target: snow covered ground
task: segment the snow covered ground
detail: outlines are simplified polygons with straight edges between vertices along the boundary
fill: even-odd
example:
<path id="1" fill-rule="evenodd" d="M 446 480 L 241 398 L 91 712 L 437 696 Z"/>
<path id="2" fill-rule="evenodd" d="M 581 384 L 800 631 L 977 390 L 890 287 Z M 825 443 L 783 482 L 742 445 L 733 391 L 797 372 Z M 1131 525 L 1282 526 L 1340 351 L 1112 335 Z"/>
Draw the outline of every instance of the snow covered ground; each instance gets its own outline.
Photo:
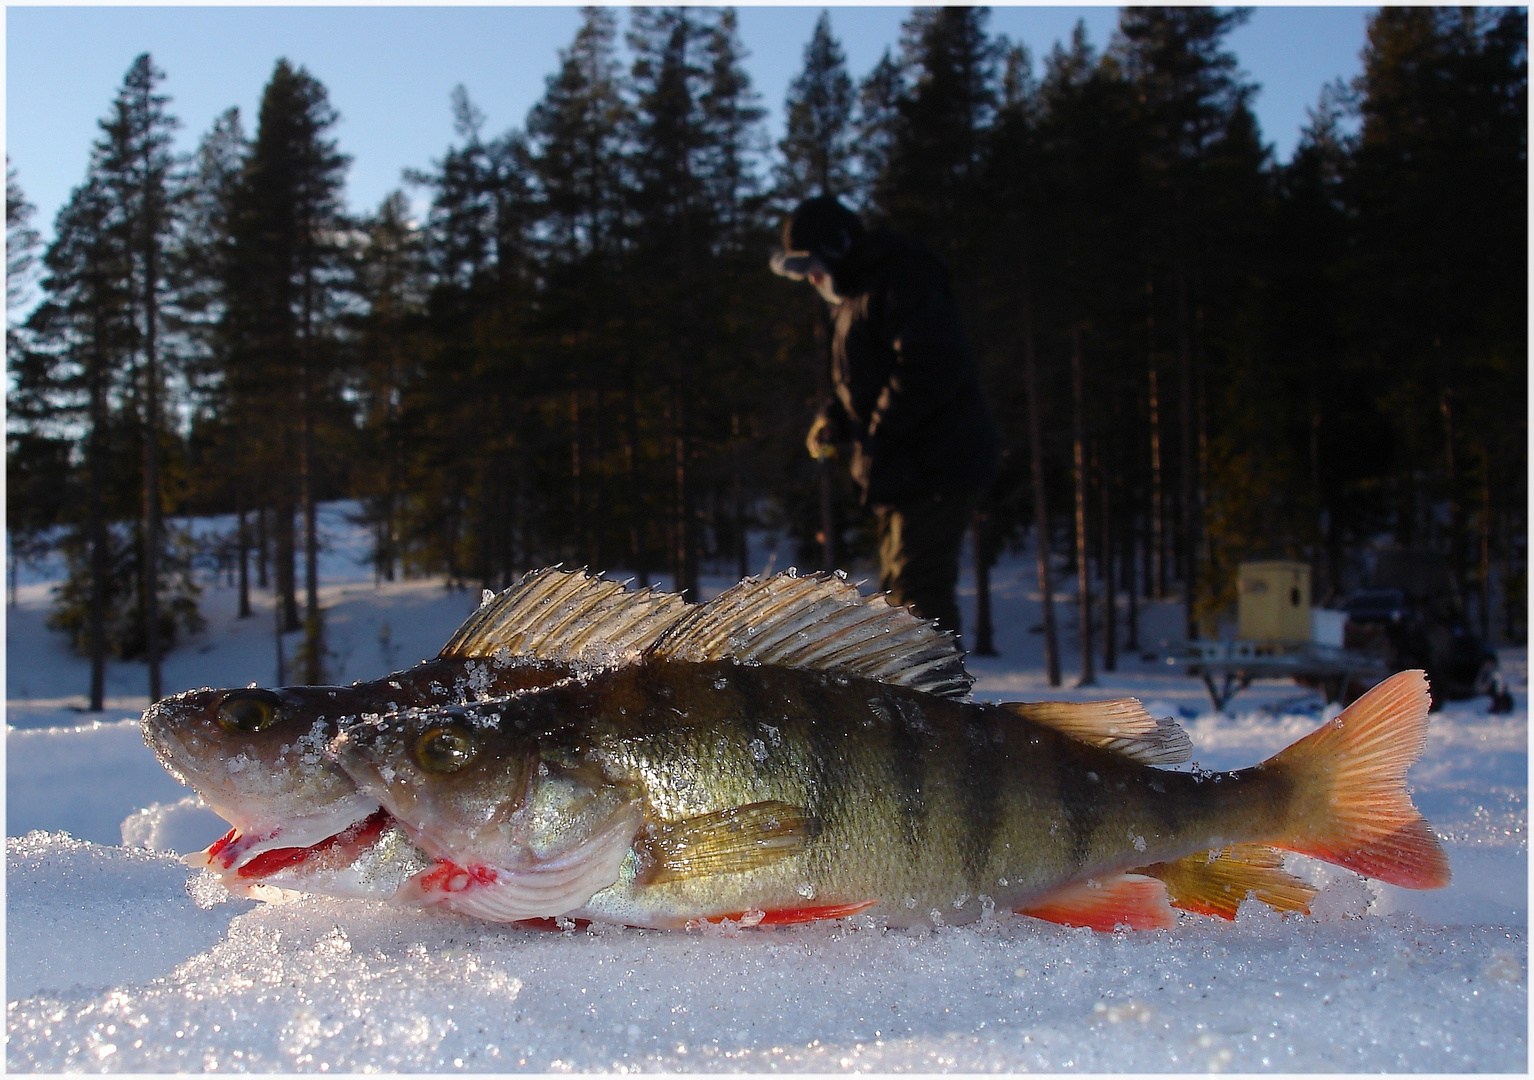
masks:
<path id="1" fill-rule="evenodd" d="M 853 919 L 792 929 L 669 933 L 603 927 L 560 933 L 515 930 L 445 915 L 311 897 L 274 906 L 227 899 L 172 855 L 208 844 L 225 827 L 161 769 L 139 739 L 135 713 L 144 707 L 142 665 L 112 665 L 109 710 L 98 723 L 81 711 L 87 669 L 45 625 L 51 567 L 24 578 L 7 623 L 7 1066 L 14 1071 L 916 1071 L 1125 1071 L 1524 1072 L 1527 1068 L 1527 660 L 1523 649 L 1501 654 L 1518 704 L 1511 716 L 1488 716 L 1484 700 L 1452 704 L 1434 717 L 1425 758 L 1411 773 L 1416 800 L 1448 847 L 1456 880 L 1447 890 L 1413 894 L 1292 856 L 1290 869 L 1322 887 L 1311 918 L 1285 918 L 1249 903 L 1233 924 L 1185 914 L 1173 932 L 1103 935 L 1024 919 L 926 932 L 882 931 Z M 1132 655 L 1091 688 L 1076 688 L 1070 606 L 1065 603 L 1067 687 L 1050 691 L 1043 679 L 1031 561 L 1005 560 L 992 578 L 1000 658 L 971 658 L 979 696 L 996 700 L 1134 695 L 1188 727 L 1203 766 L 1250 765 L 1307 732 L 1328 715 L 1318 696 L 1278 682 L 1255 685 L 1216 716 L 1197 681 Z M 356 531 L 330 506 L 323 519 L 332 546 L 322 563 L 333 676 L 365 679 L 433 654 L 478 598 L 423 581 L 373 585 Z M 228 585 L 205 580 L 206 633 L 167 660 L 166 689 L 270 683 L 276 670 L 269 605 L 240 622 Z M 1175 638 L 1179 612 L 1170 605 L 1144 612 L 1142 642 Z"/>

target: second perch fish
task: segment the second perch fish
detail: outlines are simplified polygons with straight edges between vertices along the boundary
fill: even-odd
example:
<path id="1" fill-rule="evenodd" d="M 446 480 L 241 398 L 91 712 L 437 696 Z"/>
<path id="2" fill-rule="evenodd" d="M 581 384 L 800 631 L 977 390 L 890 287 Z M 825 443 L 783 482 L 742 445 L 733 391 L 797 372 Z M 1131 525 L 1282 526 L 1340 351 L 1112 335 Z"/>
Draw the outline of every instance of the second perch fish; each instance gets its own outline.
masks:
<path id="1" fill-rule="evenodd" d="M 1249 890 L 1276 907 L 1302 910 L 1312 891 L 1280 869 L 1276 848 L 1310 855 L 1398 885 L 1428 889 L 1448 883 L 1447 859 L 1407 794 L 1404 777 L 1424 747 L 1429 698 L 1423 673 L 1405 671 L 1377 687 L 1334 720 L 1258 766 L 1228 773 L 1172 772 L 1158 766 L 1186 758 L 1187 736 L 1126 700 L 1088 706 L 965 702 L 945 660 L 934 660 L 933 684 L 882 681 L 874 668 L 899 652 L 835 586 L 778 597 L 772 583 L 746 582 L 676 623 L 635 663 L 495 700 L 448 708 L 408 709 L 344 726 L 329 753 L 368 796 L 377 800 L 436 864 L 413 878 L 400 898 L 501 921 L 560 916 L 662 928 L 725 918 L 779 924 L 867 911 L 886 925 L 971 922 L 988 910 L 1011 910 L 1074 925 L 1147 928 L 1173 925 L 1172 906 L 1230 916 Z"/>

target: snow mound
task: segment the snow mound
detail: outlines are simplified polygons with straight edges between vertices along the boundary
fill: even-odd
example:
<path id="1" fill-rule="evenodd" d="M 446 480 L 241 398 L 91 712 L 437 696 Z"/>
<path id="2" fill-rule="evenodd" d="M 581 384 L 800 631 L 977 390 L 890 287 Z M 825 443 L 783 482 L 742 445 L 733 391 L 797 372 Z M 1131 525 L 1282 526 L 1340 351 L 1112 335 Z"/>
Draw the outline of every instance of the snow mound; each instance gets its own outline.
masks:
<path id="1" fill-rule="evenodd" d="M 1023 919 L 923 932 L 884 931 L 854 920 L 789 929 L 677 933 L 601 927 L 555 933 L 499 927 L 447 915 L 312 898 L 285 904 L 198 909 L 185 894 L 186 868 L 168 858 L 35 833 L 10 844 L 11 956 L 7 1067 L 27 1071 L 965 1071 L 1521 1071 L 1526 1064 L 1524 936 L 1487 927 L 1431 928 L 1408 916 L 1288 919 L 1249 903 L 1233 925 L 1185 915 L 1175 932 L 1105 935 Z M 77 948 L 83 980 L 70 987 L 46 986 L 42 952 Z"/>
<path id="2" fill-rule="evenodd" d="M 6 840 L 7 934 L 7 997 L 12 1000 L 44 993 L 89 994 L 123 984 L 139 984 L 170 973 L 177 963 L 215 944 L 227 930 L 231 913 L 249 908 L 252 902 L 231 900 L 220 910 L 200 910 L 185 888 L 191 871 L 174 856 L 100 846 L 57 833 L 34 832 Z"/>

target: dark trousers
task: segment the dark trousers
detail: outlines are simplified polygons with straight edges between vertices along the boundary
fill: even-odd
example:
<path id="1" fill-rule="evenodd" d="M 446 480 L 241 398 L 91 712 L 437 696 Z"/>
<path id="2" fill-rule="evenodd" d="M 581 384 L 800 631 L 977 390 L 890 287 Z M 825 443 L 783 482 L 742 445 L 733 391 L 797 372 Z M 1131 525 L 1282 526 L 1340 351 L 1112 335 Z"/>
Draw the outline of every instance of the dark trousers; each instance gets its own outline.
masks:
<path id="1" fill-rule="evenodd" d="M 890 604 L 907 605 L 919 616 L 936 622 L 940 629 L 952 632 L 957 640 L 961 629 L 956 590 L 961 542 L 977 502 L 975 493 L 967 491 L 873 507 L 877 518 L 880 564 L 880 588 L 887 593 Z"/>

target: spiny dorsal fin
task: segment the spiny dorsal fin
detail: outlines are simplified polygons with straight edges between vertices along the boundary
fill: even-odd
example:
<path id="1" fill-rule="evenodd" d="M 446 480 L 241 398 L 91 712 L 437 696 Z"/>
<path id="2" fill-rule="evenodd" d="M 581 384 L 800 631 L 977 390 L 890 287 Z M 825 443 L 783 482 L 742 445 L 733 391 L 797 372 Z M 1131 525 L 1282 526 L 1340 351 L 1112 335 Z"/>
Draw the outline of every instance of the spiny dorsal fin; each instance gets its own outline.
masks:
<path id="1" fill-rule="evenodd" d="M 974 680 L 963 666 L 963 655 L 951 636 L 902 608 L 890 606 L 883 596 L 865 597 L 844 578 L 823 572 L 799 578 L 792 570 L 765 579 L 747 578 L 681 618 L 662 635 L 649 650 L 650 656 L 699 663 L 724 659 L 860 676 L 945 697 L 965 698 Z"/>
<path id="2" fill-rule="evenodd" d="M 439 658 L 487 657 L 504 650 L 516 656 L 548 660 L 581 660 L 600 664 L 646 648 L 689 607 L 679 596 L 647 588 L 629 593 L 622 583 L 596 578 L 585 571 L 551 567 L 533 571 L 473 612 L 440 652 Z"/>
<path id="3" fill-rule="evenodd" d="M 1234 920 L 1240 904 L 1249 893 L 1263 903 L 1278 910 L 1309 913 L 1309 904 L 1317 890 L 1284 871 L 1282 854 L 1271 847 L 1255 844 L 1236 844 L 1228 848 L 1205 851 L 1174 861 L 1138 868 L 1130 872 L 1158 878 L 1166 884 L 1172 906 L 1229 920 Z"/>
<path id="4" fill-rule="evenodd" d="M 1191 743 L 1185 731 L 1169 718 L 1153 718 L 1136 698 L 1121 698 L 1087 703 L 1061 702 L 1004 702 L 1001 707 L 1019 716 L 1082 742 L 1119 753 L 1143 764 L 1158 766 L 1180 764 L 1191 757 Z"/>

